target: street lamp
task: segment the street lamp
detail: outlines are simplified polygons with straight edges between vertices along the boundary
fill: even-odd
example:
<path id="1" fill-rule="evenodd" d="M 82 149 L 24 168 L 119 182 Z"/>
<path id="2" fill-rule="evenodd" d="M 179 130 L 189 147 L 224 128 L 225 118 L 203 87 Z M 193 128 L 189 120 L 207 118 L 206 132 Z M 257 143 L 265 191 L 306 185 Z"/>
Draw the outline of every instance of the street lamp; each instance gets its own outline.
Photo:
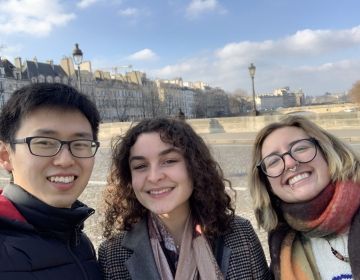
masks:
<path id="1" fill-rule="evenodd" d="M 74 62 L 77 66 L 78 88 L 80 92 L 81 90 L 81 85 L 80 68 L 80 64 L 82 63 L 83 57 L 83 53 L 79 47 L 78 43 L 75 44 L 75 49 L 74 49 L 72 54 L 73 56 L 73 60 Z"/>
<path id="2" fill-rule="evenodd" d="M 256 116 L 257 114 L 256 103 L 255 96 L 254 79 L 256 68 L 254 64 L 252 62 L 249 67 L 248 67 L 251 79 L 252 79 L 252 87 L 253 103 L 253 115 Z"/>

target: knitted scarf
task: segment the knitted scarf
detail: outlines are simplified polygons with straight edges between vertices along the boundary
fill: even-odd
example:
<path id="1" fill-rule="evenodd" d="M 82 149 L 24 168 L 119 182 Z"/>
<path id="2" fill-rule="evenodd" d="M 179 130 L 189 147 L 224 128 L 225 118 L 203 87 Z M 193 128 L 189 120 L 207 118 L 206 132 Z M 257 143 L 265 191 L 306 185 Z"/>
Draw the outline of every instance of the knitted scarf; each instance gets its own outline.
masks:
<path id="1" fill-rule="evenodd" d="M 281 203 L 281 209 L 286 222 L 282 223 L 274 230 L 269 235 L 269 243 L 271 258 L 271 267 L 276 279 L 286 280 L 291 279 L 298 280 L 321 279 L 312 252 L 310 242 L 301 236 L 312 237 L 323 237 L 335 235 L 349 231 L 348 251 L 349 251 L 350 264 L 354 279 L 360 280 L 360 184 L 348 181 L 329 184 L 319 195 L 312 200 L 304 203 Z"/>
<path id="2" fill-rule="evenodd" d="M 150 221 L 149 226 L 149 230 L 151 246 L 153 251 L 156 265 L 162 280 L 180 280 L 187 279 L 191 280 L 195 279 L 212 280 L 224 280 L 223 276 L 218 266 L 209 244 L 198 226 L 193 226 L 191 215 L 189 215 L 188 219 L 187 219 L 182 238 L 179 259 L 177 264 L 175 278 L 172 274 L 168 262 L 160 244 L 159 239 L 162 238 L 158 233 L 157 224 Z"/>

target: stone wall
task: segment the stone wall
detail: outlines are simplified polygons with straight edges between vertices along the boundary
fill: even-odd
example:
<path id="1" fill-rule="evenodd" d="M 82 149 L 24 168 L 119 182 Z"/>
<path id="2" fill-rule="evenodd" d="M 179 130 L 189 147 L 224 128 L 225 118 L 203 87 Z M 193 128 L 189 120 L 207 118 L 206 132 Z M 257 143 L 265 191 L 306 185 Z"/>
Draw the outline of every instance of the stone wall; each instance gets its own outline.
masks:
<path id="1" fill-rule="evenodd" d="M 221 118 L 205 119 L 190 119 L 186 121 L 195 129 L 197 133 L 203 134 L 210 133 L 230 133 L 253 132 L 258 131 L 266 125 L 270 123 L 278 121 L 286 115 L 265 115 L 263 116 L 255 116 Z M 346 128 L 353 129 L 360 129 L 360 112 L 319 113 L 319 114 L 309 112 L 305 113 L 298 113 L 303 114 L 325 129 L 342 129 Z M 100 140 L 107 140 L 116 135 L 121 135 L 134 123 L 128 122 L 117 122 L 115 123 L 104 123 L 100 125 Z"/>

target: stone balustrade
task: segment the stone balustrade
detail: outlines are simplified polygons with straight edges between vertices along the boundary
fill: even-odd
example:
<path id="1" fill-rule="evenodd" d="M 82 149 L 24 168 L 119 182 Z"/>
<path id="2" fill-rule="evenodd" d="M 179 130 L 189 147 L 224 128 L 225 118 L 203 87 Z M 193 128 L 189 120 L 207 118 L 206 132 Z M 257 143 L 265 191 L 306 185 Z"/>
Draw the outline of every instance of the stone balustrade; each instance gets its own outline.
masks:
<path id="1" fill-rule="evenodd" d="M 200 134 L 224 132 L 229 133 L 254 132 L 258 131 L 266 125 L 273 122 L 278 121 L 286 115 L 275 114 L 273 115 L 234 117 L 222 118 L 196 119 L 190 119 L 186 121 L 194 128 L 196 132 Z M 303 114 L 325 129 L 342 129 L 346 128 L 351 129 L 360 129 L 360 112 L 355 111 L 355 112 L 322 113 L 303 112 L 297 114 Z M 102 123 L 100 126 L 100 140 L 107 140 L 117 135 L 121 135 L 134 123 L 130 122 L 114 122 L 112 123 Z"/>

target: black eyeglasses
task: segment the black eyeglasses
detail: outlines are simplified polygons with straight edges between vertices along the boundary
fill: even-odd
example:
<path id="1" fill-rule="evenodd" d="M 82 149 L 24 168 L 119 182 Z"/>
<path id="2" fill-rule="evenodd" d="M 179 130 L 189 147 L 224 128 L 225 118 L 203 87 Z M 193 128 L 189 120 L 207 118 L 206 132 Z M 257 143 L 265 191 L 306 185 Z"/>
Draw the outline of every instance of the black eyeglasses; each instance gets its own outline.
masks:
<path id="1" fill-rule="evenodd" d="M 317 140 L 313 138 L 307 139 L 301 139 L 293 142 L 288 151 L 282 154 L 271 154 L 262 159 L 260 163 L 257 166 L 266 176 L 274 178 L 282 175 L 285 169 L 285 163 L 284 156 L 287 155 L 291 156 L 294 160 L 300 163 L 307 163 L 313 160 L 317 153 Z"/>
<path id="2" fill-rule="evenodd" d="M 10 144 L 22 144 L 27 143 L 30 153 L 36 156 L 45 157 L 51 157 L 57 155 L 61 149 L 64 144 L 68 145 L 70 153 L 75 157 L 80 158 L 89 158 L 94 157 L 100 145 L 101 144 L 97 141 L 85 139 L 80 139 L 68 141 L 63 141 L 55 138 L 49 137 L 33 136 L 35 137 L 28 137 L 21 139 L 16 139 Z"/>

